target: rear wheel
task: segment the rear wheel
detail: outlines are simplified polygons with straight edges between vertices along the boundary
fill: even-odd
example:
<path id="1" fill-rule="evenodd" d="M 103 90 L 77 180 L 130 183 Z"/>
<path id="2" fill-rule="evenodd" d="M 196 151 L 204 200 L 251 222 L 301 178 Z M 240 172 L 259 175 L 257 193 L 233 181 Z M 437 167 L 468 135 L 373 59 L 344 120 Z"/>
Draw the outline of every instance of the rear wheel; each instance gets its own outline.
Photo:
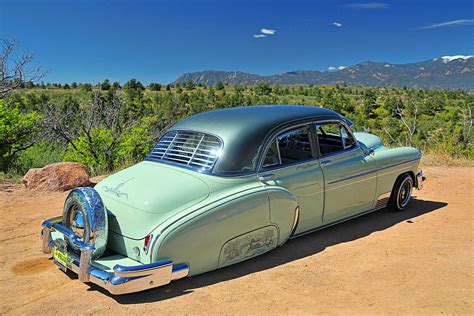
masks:
<path id="1" fill-rule="evenodd" d="M 389 205 L 393 210 L 400 211 L 404 210 L 410 202 L 413 188 L 413 180 L 411 176 L 407 173 L 400 176 L 397 180 L 392 191 L 389 203 Z"/>

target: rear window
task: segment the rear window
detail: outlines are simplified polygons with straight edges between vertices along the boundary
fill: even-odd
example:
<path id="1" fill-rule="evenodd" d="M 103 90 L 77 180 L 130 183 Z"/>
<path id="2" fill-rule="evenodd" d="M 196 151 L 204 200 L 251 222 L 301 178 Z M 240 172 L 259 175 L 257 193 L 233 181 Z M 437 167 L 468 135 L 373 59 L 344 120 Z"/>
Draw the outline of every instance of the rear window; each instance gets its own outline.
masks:
<path id="1" fill-rule="evenodd" d="M 199 132 L 178 130 L 168 132 L 160 139 L 145 160 L 158 161 L 166 161 L 198 169 L 202 171 L 211 170 L 222 151 L 223 144 L 219 138 L 215 136 Z"/>

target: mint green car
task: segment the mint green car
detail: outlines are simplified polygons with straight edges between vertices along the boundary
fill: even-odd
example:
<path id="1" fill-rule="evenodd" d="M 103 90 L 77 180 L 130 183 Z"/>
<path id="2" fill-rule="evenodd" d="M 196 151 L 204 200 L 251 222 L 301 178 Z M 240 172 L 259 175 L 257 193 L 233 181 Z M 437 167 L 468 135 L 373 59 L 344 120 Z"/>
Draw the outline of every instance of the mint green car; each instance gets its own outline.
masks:
<path id="1" fill-rule="evenodd" d="M 421 189 L 424 177 L 418 169 L 421 152 L 411 147 L 385 148 L 378 137 L 367 133 L 353 133 L 350 129 L 351 122 L 336 112 L 316 107 L 271 105 L 233 108 L 202 113 L 183 120 L 166 131 L 144 161 L 108 177 L 92 188 L 78 188 L 72 191 L 66 200 L 62 216 L 46 220 L 42 228 L 43 252 L 52 255 L 56 264 L 62 269 L 77 272 L 81 281 L 94 283 L 117 295 L 145 290 L 167 284 L 174 280 L 207 272 L 257 256 L 284 244 L 288 240 L 388 206 L 395 210 L 404 210 L 409 203 L 413 187 Z"/>

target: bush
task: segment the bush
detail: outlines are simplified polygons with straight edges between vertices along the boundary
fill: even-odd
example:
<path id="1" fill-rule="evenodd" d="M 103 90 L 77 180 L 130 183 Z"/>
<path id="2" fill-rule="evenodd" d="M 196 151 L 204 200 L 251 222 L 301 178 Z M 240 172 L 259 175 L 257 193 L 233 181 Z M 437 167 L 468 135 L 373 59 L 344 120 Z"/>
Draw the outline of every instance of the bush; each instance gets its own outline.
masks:
<path id="1" fill-rule="evenodd" d="M 158 83 L 151 83 L 147 86 L 148 90 L 153 91 L 161 91 L 162 85 Z"/>
<path id="2" fill-rule="evenodd" d="M 149 117 L 144 119 L 142 124 L 133 127 L 126 131 L 117 139 L 114 139 L 109 129 L 103 128 L 93 128 L 88 136 L 84 134 L 75 139 L 69 146 L 64 156 L 64 161 L 73 161 L 81 163 L 87 166 L 92 175 L 96 175 L 118 169 L 118 168 L 132 164 L 138 160 L 142 160 L 154 145 L 155 139 L 152 135 L 152 125 L 156 122 L 156 118 Z"/>
<path id="3" fill-rule="evenodd" d="M 20 152 L 25 150 L 34 145 L 36 137 L 38 133 L 39 124 L 43 117 L 34 111 L 28 113 L 21 110 L 19 103 L 15 103 L 10 106 L 5 105 L 3 100 L 0 99 L 0 170 L 6 173 L 14 164 L 14 160 Z"/>
<path id="4" fill-rule="evenodd" d="M 51 142 L 42 141 L 36 144 L 22 152 L 18 156 L 17 163 L 15 167 L 15 172 L 22 175 L 26 173 L 29 169 L 34 168 L 40 168 L 52 163 L 63 161 L 64 153 L 65 151 L 63 147 L 58 146 Z"/>

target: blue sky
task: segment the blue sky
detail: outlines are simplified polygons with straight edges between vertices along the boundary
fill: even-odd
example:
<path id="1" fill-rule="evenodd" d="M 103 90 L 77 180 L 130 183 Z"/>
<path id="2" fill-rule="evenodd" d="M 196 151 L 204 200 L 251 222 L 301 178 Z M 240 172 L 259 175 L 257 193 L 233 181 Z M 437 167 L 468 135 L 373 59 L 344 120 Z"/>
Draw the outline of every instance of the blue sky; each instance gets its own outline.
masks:
<path id="1" fill-rule="evenodd" d="M 446 55 L 474 55 L 474 9 L 472 0 L 443 0 L 353 1 L 337 0 L 315 1 L 292 0 L 287 1 L 269 0 L 238 1 L 230 0 L 149 1 L 143 0 L 128 1 L 68 0 L 55 1 L 37 0 L 0 0 L 0 37 L 12 37 L 17 39 L 24 49 L 34 52 L 38 63 L 50 70 L 45 82 L 98 82 L 106 78 L 123 82 L 134 77 L 144 82 L 171 82 L 182 73 L 203 70 L 237 70 L 266 75 L 301 69 L 326 70 L 330 67 L 344 66 L 368 60 L 396 63 L 416 62 Z"/>

